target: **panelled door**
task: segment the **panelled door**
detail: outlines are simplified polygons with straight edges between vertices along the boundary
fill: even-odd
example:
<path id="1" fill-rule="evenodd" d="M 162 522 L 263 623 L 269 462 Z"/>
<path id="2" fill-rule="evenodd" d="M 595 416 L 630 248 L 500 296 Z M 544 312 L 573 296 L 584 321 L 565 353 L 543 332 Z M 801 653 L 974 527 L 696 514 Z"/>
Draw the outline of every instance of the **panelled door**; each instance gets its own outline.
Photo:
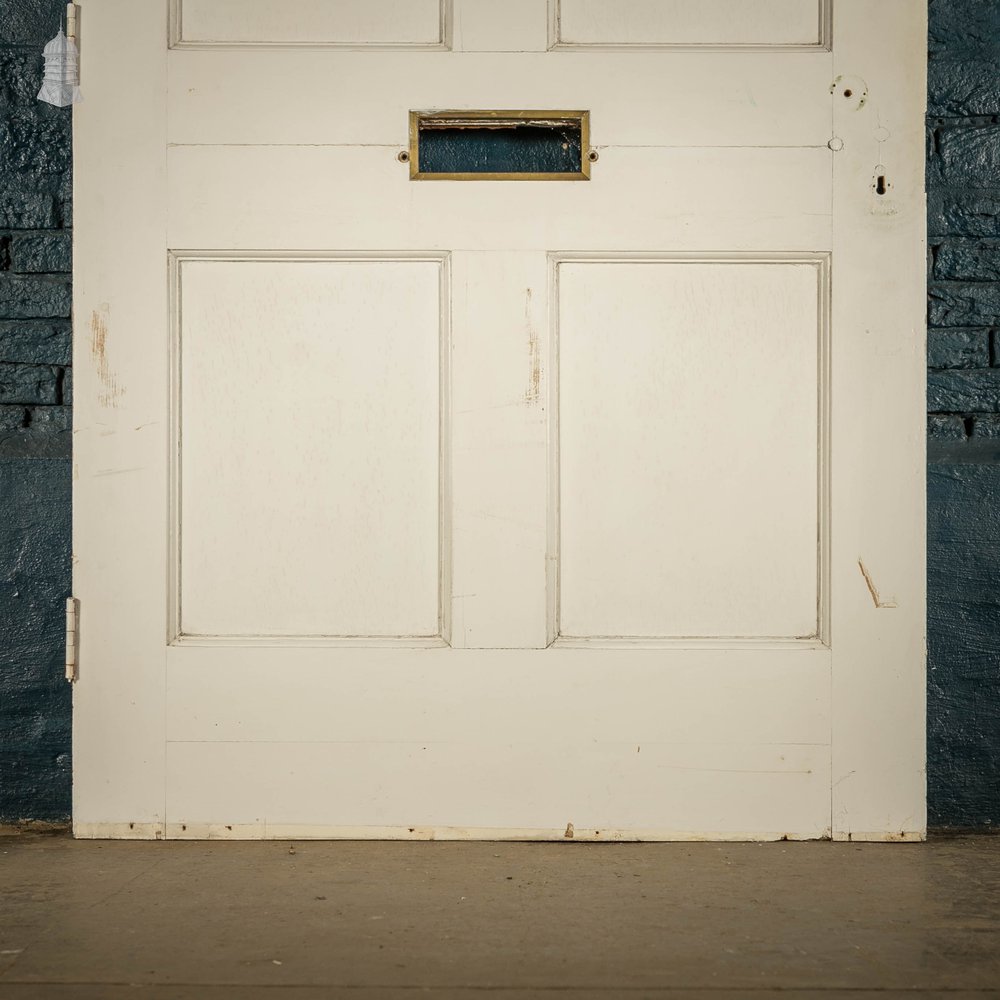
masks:
<path id="1" fill-rule="evenodd" d="M 73 742 L 77 836 L 636 839 L 733 838 L 920 838 L 924 831 L 922 358 L 924 5 L 910 0 L 164 0 L 84 0 L 80 36 L 85 102 L 75 110 L 76 240 L 75 594 L 81 608 Z M 520 111 L 534 119 L 587 112 L 586 180 L 421 180 L 409 149 L 410 112 Z"/>

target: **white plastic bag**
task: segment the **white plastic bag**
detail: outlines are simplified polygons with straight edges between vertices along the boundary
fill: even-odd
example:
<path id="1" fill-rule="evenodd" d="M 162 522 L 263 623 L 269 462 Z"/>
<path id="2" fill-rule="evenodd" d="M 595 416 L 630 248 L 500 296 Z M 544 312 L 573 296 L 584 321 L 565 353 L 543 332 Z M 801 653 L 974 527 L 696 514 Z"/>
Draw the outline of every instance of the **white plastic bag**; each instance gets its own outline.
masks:
<path id="1" fill-rule="evenodd" d="M 61 27 L 56 36 L 46 44 L 43 51 L 44 61 L 43 83 L 37 96 L 39 100 L 60 107 L 83 101 L 79 86 L 79 54 L 74 40 L 66 36 Z"/>

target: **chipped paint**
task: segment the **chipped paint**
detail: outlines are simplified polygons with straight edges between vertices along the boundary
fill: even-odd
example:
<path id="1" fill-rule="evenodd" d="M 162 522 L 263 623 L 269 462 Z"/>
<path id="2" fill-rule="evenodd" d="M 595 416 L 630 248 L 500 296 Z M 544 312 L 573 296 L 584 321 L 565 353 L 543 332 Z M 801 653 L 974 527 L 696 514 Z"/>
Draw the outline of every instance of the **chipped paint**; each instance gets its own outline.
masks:
<path id="1" fill-rule="evenodd" d="M 839 75 L 830 86 L 830 95 L 838 96 L 843 104 L 855 111 L 859 111 L 867 105 L 869 96 L 869 89 L 865 80 L 861 77 L 848 75 Z"/>
<path id="2" fill-rule="evenodd" d="M 890 600 L 883 600 L 880 595 L 869 572 L 862 559 L 859 558 L 858 565 L 873 601 L 876 608 L 883 609 L 890 609 L 897 608 L 897 602 Z"/>
<path id="3" fill-rule="evenodd" d="M 527 331 L 529 366 L 528 386 L 524 395 L 524 402 L 530 406 L 538 404 L 540 397 L 541 373 L 541 365 L 540 344 L 538 332 L 535 328 L 531 317 L 532 291 L 530 287 L 525 290 L 525 323 Z"/>
<path id="4" fill-rule="evenodd" d="M 110 308 L 108 303 L 102 303 L 99 308 L 93 311 L 90 324 L 91 336 L 91 353 L 102 389 L 98 395 L 99 404 L 105 408 L 116 408 L 126 389 L 119 384 L 118 377 L 110 368 L 107 356 L 107 348 Z"/>

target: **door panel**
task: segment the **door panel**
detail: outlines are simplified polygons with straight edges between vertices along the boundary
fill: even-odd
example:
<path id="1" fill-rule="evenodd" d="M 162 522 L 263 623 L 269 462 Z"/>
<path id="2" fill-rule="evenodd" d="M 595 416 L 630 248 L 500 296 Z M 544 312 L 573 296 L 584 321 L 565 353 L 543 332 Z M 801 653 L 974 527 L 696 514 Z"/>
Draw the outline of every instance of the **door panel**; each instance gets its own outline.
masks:
<path id="1" fill-rule="evenodd" d="M 912 839 L 924 836 L 922 471 L 923 9 L 907 0 L 676 2 L 359 3 L 319 0 L 173 3 L 174 46 L 170 48 L 167 4 L 87 0 L 83 59 L 89 98 L 76 108 L 74 589 L 83 615 L 74 703 L 74 828 L 79 836 L 233 836 L 510 837 L 622 839 L 814 837 Z M 591 112 L 591 180 L 579 183 L 413 182 L 403 161 L 410 110 L 521 108 Z"/>
<path id="2" fill-rule="evenodd" d="M 824 262 L 629 258 L 617 261 L 564 261 L 559 264 L 559 385 L 560 635 L 570 637 L 748 637 L 814 638 L 818 635 L 820 523 L 819 475 L 821 358 L 827 310 Z"/>
<path id="3" fill-rule="evenodd" d="M 554 0 L 556 7 L 556 40 L 560 46 L 814 46 L 823 46 L 827 41 L 828 3 L 823 0 Z"/>
<path id="4" fill-rule="evenodd" d="M 318 4 L 313 0 L 219 0 L 174 0 L 171 15 L 171 36 L 174 46 L 258 46 L 265 45 L 352 46 L 440 46 L 445 43 L 446 27 L 444 16 L 447 5 L 439 0 L 339 0 L 335 3 Z"/>
<path id="5" fill-rule="evenodd" d="M 178 636 L 438 636 L 440 632 L 440 359 L 448 309 L 441 296 L 443 262 L 411 259 L 220 259 L 186 257 L 176 261 L 178 393 L 175 427 L 177 451 Z"/>

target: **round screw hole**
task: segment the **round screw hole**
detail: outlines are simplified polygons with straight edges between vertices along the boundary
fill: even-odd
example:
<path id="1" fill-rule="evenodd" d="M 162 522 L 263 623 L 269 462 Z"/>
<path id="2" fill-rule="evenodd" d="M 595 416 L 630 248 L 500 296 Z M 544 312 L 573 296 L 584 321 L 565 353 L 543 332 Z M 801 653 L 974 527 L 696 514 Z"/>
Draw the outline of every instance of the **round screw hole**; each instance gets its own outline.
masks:
<path id="1" fill-rule="evenodd" d="M 408 163 L 410 158 L 408 151 L 404 150 L 397 153 L 397 160 L 402 163 Z"/>
<path id="2" fill-rule="evenodd" d="M 599 157 L 599 153 L 595 150 L 590 150 L 588 154 L 588 159 L 590 162 L 594 162 L 598 161 Z"/>
<path id="3" fill-rule="evenodd" d="M 848 99 L 853 96 L 853 89 L 844 89 L 843 96 Z"/>

